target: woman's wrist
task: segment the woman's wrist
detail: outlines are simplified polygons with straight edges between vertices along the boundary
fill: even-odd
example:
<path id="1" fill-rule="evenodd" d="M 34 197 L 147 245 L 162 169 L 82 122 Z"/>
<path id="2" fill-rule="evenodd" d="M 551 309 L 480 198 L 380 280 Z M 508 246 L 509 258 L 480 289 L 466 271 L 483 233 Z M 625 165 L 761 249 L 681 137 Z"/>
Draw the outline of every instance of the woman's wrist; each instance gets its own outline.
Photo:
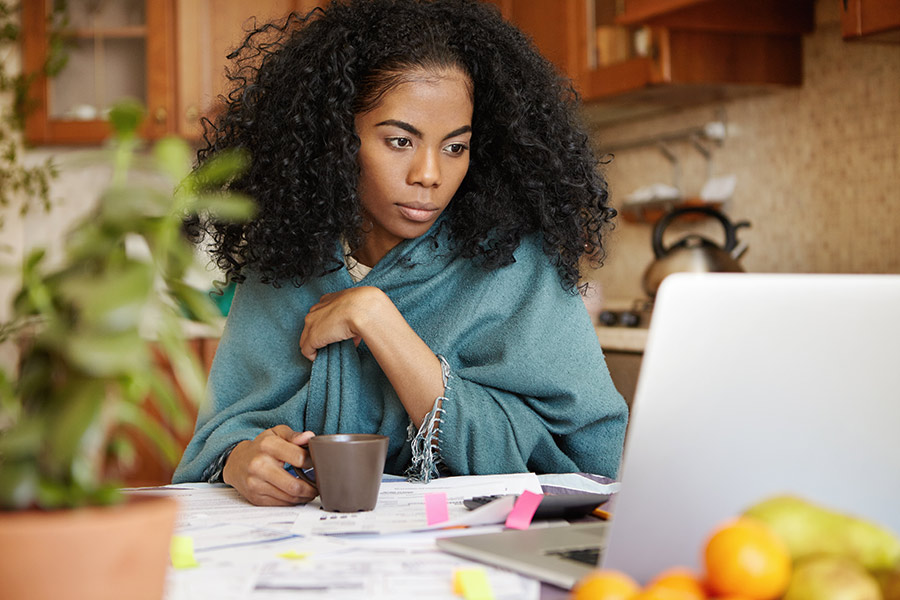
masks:
<path id="1" fill-rule="evenodd" d="M 372 286 L 357 288 L 362 292 L 362 296 L 358 299 L 356 308 L 351 314 L 351 329 L 362 340 L 366 342 L 368 346 L 377 345 L 379 337 L 391 331 L 391 320 L 395 328 L 400 320 L 406 326 L 405 320 L 387 295 L 379 288 Z"/>
<path id="2" fill-rule="evenodd" d="M 237 443 L 230 449 L 222 467 L 221 478 L 222 482 L 233 486 L 231 478 L 229 476 L 234 465 L 235 464 L 232 459 L 242 446 L 247 444 L 250 440 L 244 440 Z M 229 469 L 229 462 L 231 465 L 232 469 Z"/>

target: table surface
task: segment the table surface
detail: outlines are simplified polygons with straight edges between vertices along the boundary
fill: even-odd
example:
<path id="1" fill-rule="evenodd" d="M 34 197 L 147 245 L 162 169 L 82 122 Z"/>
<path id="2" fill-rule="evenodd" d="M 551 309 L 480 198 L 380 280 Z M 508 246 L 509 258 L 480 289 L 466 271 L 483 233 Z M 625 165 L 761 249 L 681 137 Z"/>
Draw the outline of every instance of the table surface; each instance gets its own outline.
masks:
<path id="1" fill-rule="evenodd" d="M 136 494 L 160 494 L 175 497 L 182 505 L 176 526 L 175 537 L 189 540 L 196 565 L 191 568 L 169 568 L 165 600 L 192 600 L 203 597 L 224 600 L 264 597 L 269 600 L 295 597 L 339 599 L 348 598 L 386 599 L 423 598 L 458 600 L 459 596 L 453 594 L 453 580 L 460 569 L 478 569 L 486 574 L 496 600 L 566 600 L 568 591 L 512 572 L 456 557 L 438 550 L 433 541 L 438 537 L 503 529 L 502 524 L 471 529 L 361 536 L 311 535 L 305 528 L 301 534 L 296 525 L 310 522 L 298 518 L 298 511 L 310 511 L 310 507 L 260 507 L 249 504 L 232 488 L 219 484 L 189 484 L 130 490 Z"/>

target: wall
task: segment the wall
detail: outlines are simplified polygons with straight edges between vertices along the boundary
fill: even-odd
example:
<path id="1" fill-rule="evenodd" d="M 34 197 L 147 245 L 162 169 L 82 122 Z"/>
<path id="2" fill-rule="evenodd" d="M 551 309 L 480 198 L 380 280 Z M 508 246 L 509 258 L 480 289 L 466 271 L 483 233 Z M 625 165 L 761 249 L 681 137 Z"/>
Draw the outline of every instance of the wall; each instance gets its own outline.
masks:
<path id="1" fill-rule="evenodd" d="M 800 87 L 732 102 L 723 107 L 729 132 L 722 146 L 713 150 L 712 175 L 736 174 L 737 188 L 725 211 L 733 221 L 749 219 L 752 228 L 740 230 L 739 238 L 750 245 L 741 262 L 746 270 L 756 272 L 843 272 L 900 273 L 900 45 L 842 41 L 837 0 L 820 0 L 817 4 L 816 30 L 804 39 L 804 84 Z M 605 298 L 643 298 L 640 282 L 643 271 L 652 260 L 651 225 L 626 223 L 621 218 L 609 242 L 610 253 L 605 266 L 588 277 L 601 284 Z M 672 184 L 672 167 L 657 149 L 621 150 L 607 169 L 615 206 L 620 206 L 625 196 L 636 189 L 656 182 Z M 594 139 L 597 148 L 705 124 L 717 118 L 716 107 L 708 106 L 657 118 L 605 128 Z M 682 163 L 683 192 L 696 195 L 706 178 L 706 163 L 699 153 L 684 142 L 671 145 Z M 699 231 L 717 242 L 722 240 L 720 225 L 704 224 L 699 226 L 673 227 L 667 230 L 666 243 L 679 239 L 686 230 Z"/>

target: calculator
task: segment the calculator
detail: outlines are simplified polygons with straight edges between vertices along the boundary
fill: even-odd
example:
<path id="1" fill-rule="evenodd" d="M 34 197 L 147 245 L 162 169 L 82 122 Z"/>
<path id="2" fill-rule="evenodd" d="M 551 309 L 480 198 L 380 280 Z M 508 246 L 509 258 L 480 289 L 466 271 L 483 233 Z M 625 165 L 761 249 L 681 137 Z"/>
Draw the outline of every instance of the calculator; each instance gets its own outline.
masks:
<path id="1" fill-rule="evenodd" d="M 544 494 L 533 518 L 538 519 L 575 519 L 588 515 L 596 508 L 605 503 L 611 498 L 611 494 L 606 494 L 584 492 L 556 494 Z M 487 495 L 485 496 L 477 496 L 464 500 L 463 504 L 470 510 L 477 508 L 505 495 Z"/>

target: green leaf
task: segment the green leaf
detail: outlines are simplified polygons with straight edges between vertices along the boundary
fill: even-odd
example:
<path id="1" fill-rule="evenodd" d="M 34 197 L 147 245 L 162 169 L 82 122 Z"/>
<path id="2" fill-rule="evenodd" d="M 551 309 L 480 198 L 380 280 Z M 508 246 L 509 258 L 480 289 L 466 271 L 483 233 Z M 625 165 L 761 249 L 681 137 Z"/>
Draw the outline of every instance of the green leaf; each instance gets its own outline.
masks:
<path id="1" fill-rule="evenodd" d="M 18 422 L 16 427 L 6 431 L 0 437 L 0 456 L 2 460 L 0 464 L 1 470 L 7 461 L 11 463 L 20 460 L 32 460 L 39 455 L 42 446 L 43 434 L 42 423 L 35 418 L 27 418 Z"/>
<path id="2" fill-rule="evenodd" d="M 176 465 L 181 456 L 181 450 L 179 444 L 172 434 L 157 421 L 133 404 L 119 404 L 117 408 L 117 418 L 121 423 L 132 426 L 148 439 L 168 463 Z"/>
<path id="3" fill-rule="evenodd" d="M 23 354 L 20 361 L 19 376 L 17 383 L 17 393 L 25 411 L 33 410 L 29 403 L 34 402 L 39 404 L 45 402 L 54 381 L 58 381 L 60 377 L 59 369 L 55 367 L 52 355 L 44 349 L 43 339 L 38 339 L 31 350 Z"/>
<path id="4" fill-rule="evenodd" d="M 164 324 L 160 331 L 159 341 L 165 353 L 168 358 L 177 382 L 186 398 L 198 406 L 205 394 L 206 380 L 206 375 L 196 354 L 192 352 L 185 341 L 181 336 L 178 322 L 172 322 Z"/>
<path id="5" fill-rule="evenodd" d="M 199 185 L 199 189 L 207 189 L 223 186 L 244 172 L 250 164 L 250 157 L 247 151 L 239 149 L 227 149 L 217 154 L 193 172 L 190 178 Z"/>
<path id="6" fill-rule="evenodd" d="M 137 454 L 133 442 L 129 436 L 120 433 L 114 434 L 109 443 L 108 448 L 108 452 L 113 458 L 117 466 L 121 469 L 129 470 L 133 468 L 135 464 Z"/>
<path id="7" fill-rule="evenodd" d="M 29 254 L 23 263 L 22 278 L 22 288 L 19 296 L 15 299 L 14 308 L 16 314 L 20 316 L 38 314 L 50 317 L 54 314 L 52 295 L 40 270 L 44 255 L 44 250 L 36 250 Z"/>
<path id="8" fill-rule="evenodd" d="M 151 403 L 157 407 L 163 418 L 177 433 L 185 433 L 194 424 L 187 416 L 172 382 L 167 375 L 159 370 L 155 370 L 148 378 L 152 393 L 148 397 L 146 401 Z"/>
<path id="9" fill-rule="evenodd" d="M 95 219 L 91 222 L 83 223 L 69 234 L 67 242 L 67 252 L 70 264 L 83 266 L 84 264 L 92 261 L 109 259 L 114 253 L 124 253 L 123 233 L 119 230 L 105 227 Z"/>
<path id="10" fill-rule="evenodd" d="M 96 489 L 90 491 L 87 499 L 88 503 L 94 506 L 106 506 L 120 503 L 123 498 L 123 494 L 118 483 L 113 482 L 102 485 Z"/>
<path id="11" fill-rule="evenodd" d="M 148 297 L 153 287 L 153 271 L 151 265 L 135 261 L 131 261 L 119 269 L 95 274 L 74 274 L 67 280 L 61 283 L 59 292 L 68 301 L 74 305 L 83 321 L 82 327 L 89 327 L 105 331 L 116 332 L 137 328 L 140 323 Z"/>
<path id="12" fill-rule="evenodd" d="M 0 432 L 8 424 L 18 422 L 20 418 L 21 408 L 20 402 L 16 395 L 14 383 L 4 369 L 0 368 Z M 2 448 L 5 440 L 5 436 L 0 436 L 0 456 L 4 455 Z M 8 324 L 4 324 L 0 329 L 0 344 L 4 339 L 3 327 Z"/>
<path id="13" fill-rule="evenodd" d="M 6 461 L 0 464 L 0 508 L 7 510 L 22 510 L 30 507 L 35 503 L 38 490 L 39 475 L 36 463 L 23 461 L 19 462 Z"/>
<path id="14" fill-rule="evenodd" d="M 183 140 L 179 138 L 170 136 L 162 139 L 154 146 L 153 152 L 158 166 L 160 170 L 171 178 L 174 182 L 181 182 L 190 173 L 191 159 L 191 152 L 187 143 Z"/>
<path id="15" fill-rule="evenodd" d="M 189 319 L 204 323 L 213 324 L 220 319 L 221 313 L 210 297 L 208 292 L 199 290 L 181 281 L 168 281 L 167 285 L 173 298 L 185 311 Z"/>
<path id="16" fill-rule="evenodd" d="M 81 506 L 85 503 L 86 497 L 84 492 L 81 488 L 66 481 L 48 477 L 41 477 L 38 482 L 38 486 L 36 496 L 36 502 L 39 507 L 46 509 L 56 509 Z"/>
<path id="17" fill-rule="evenodd" d="M 131 99 L 126 99 L 116 103 L 111 109 L 109 113 L 109 121 L 117 137 L 125 139 L 134 137 L 145 115 L 144 107 L 138 101 Z"/>
<path id="18" fill-rule="evenodd" d="M 187 270 L 195 261 L 194 249 L 182 235 L 179 229 L 170 226 L 171 222 L 161 223 L 152 236 L 148 236 L 147 240 L 158 266 L 160 273 L 166 281 L 182 279 Z"/>
<path id="19" fill-rule="evenodd" d="M 28 276 L 33 275 L 38 269 L 46 253 L 45 249 L 41 248 L 34 249 L 25 258 L 23 262 L 23 275 Z"/>
<path id="20" fill-rule="evenodd" d="M 125 185 L 107 189 L 102 195 L 100 201 L 100 211 L 103 219 L 110 225 L 115 225 L 123 230 L 142 231 L 146 225 L 141 221 L 148 218 L 159 218 L 167 216 L 172 210 L 173 202 L 172 195 L 153 188 L 139 185 Z"/>
<path id="21" fill-rule="evenodd" d="M 146 368 L 149 363 L 149 354 L 146 347 L 146 342 L 133 330 L 117 333 L 103 333 L 89 332 L 74 333 L 64 341 L 67 359 L 90 376 L 98 377 L 111 377 L 132 371 Z"/>
<path id="22" fill-rule="evenodd" d="M 240 222 L 250 220 L 256 213 L 256 204 L 247 196 L 231 192 L 218 194 L 200 194 L 194 197 L 188 211 L 198 213 L 207 213 L 216 220 L 228 222 Z"/>
<path id="23" fill-rule="evenodd" d="M 57 402 L 52 415 L 47 416 L 49 425 L 44 442 L 45 451 L 42 460 L 46 473 L 69 476 L 75 463 L 84 456 L 86 446 L 97 433 L 96 428 L 102 426 L 101 412 L 106 398 L 106 387 L 103 381 L 91 379 L 79 379 L 71 382 L 57 392 L 64 402 Z"/>

